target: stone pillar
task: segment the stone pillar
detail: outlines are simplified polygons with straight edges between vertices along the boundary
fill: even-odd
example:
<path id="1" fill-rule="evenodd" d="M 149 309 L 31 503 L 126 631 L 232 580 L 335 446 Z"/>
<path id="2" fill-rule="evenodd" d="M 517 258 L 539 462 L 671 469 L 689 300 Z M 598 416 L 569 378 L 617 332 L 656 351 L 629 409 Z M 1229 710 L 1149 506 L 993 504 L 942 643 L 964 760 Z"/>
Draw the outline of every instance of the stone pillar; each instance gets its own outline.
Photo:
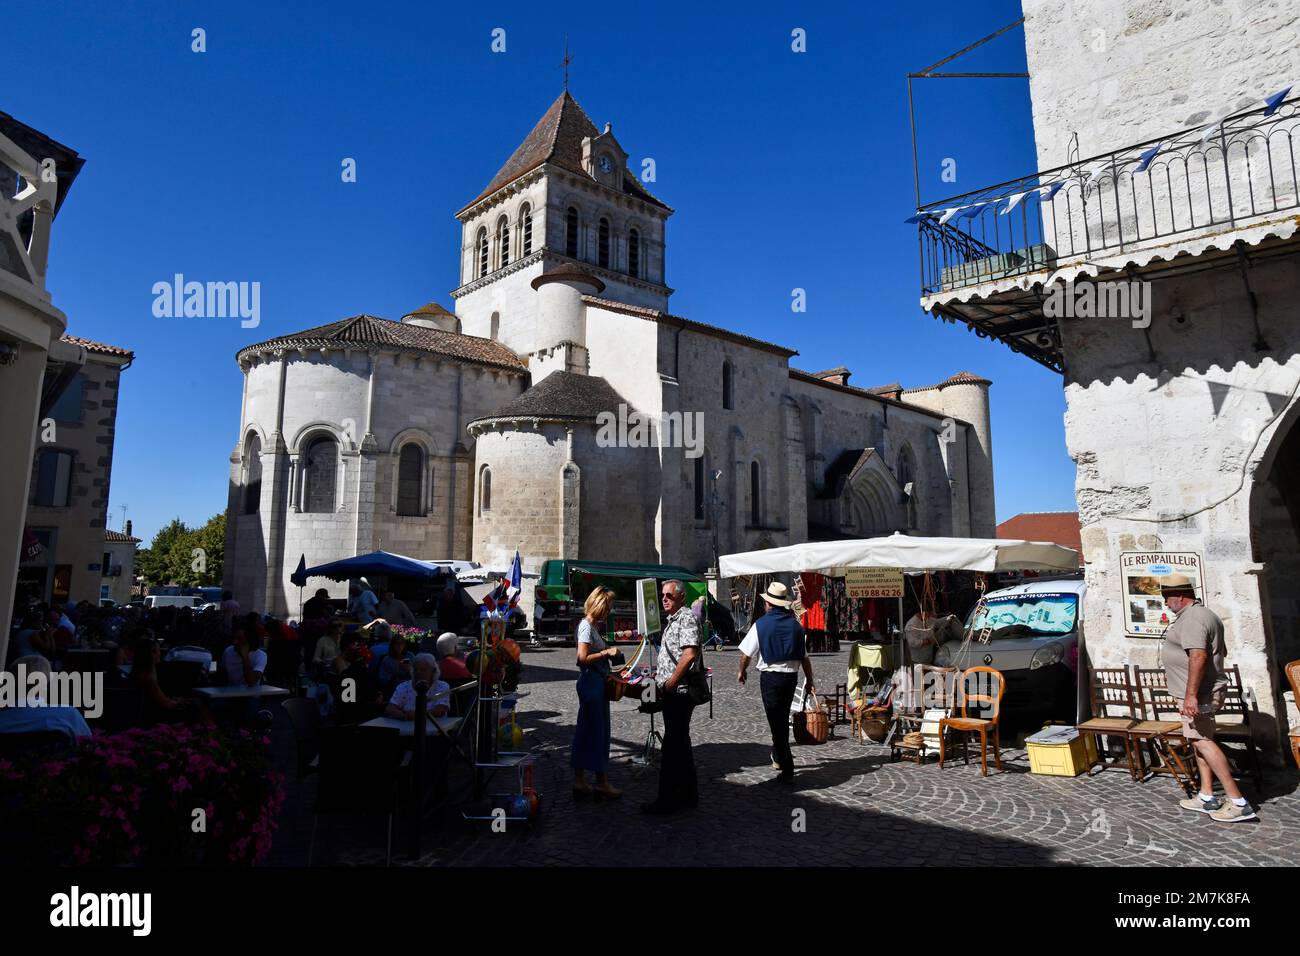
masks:
<path id="1" fill-rule="evenodd" d="M 682 478 L 686 464 L 681 434 L 664 434 L 663 425 L 672 418 L 678 419 L 680 429 L 679 387 L 676 379 L 660 374 L 660 405 L 662 416 L 657 424 L 659 451 L 659 497 L 655 519 L 655 546 L 661 563 L 681 563 L 683 559 L 681 544 L 682 498 Z"/>

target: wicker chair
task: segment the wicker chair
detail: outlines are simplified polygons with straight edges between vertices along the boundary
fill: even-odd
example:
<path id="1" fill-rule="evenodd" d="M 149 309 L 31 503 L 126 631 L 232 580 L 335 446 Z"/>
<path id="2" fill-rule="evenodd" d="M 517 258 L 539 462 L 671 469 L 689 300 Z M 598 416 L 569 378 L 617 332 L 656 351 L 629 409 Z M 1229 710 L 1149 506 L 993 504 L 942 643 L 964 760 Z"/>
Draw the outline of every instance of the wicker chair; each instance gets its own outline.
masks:
<path id="1" fill-rule="evenodd" d="M 1129 731 L 1140 722 L 1134 717 L 1136 707 L 1128 667 L 1094 669 L 1092 673 L 1091 694 L 1093 717 L 1075 726 L 1081 733 L 1093 735 L 1097 743 L 1097 772 L 1125 766 L 1133 780 L 1138 780 L 1138 775 Z M 1102 738 L 1119 739 L 1124 749 L 1123 759 L 1106 760 L 1107 749 L 1102 746 Z M 1118 716 L 1111 716 L 1111 711 L 1119 711 Z"/>

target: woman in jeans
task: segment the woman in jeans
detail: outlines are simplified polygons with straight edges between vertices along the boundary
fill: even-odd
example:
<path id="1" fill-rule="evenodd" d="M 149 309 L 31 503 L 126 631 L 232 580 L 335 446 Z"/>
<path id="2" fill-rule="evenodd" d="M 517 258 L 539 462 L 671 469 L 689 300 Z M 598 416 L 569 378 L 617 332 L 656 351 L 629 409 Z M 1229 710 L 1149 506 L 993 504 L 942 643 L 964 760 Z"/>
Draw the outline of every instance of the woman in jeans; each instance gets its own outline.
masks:
<path id="1" fill-rule="evenodd" d="M 611 786 L 606 775 L 610 743 L 610 709 L 605 690 L 605 679 L 610 670 L 610 661 L 620 655 L 616 648 L 607 648 L 600 633 L 612 607 L 614 595 L 609 589 L 598 587 L 588 596 L 584 606 L 585 615 L 577 629 L 577 662 L 579 669 L 577 684 L 579 709 L 572 748 L 571 762 L 575 772 L 574 785 L 575 799 L 594 795 L 598 799 L 615 799 L 622 795 L 622 791 Z M 587 770 L 595 774 L 595 787 L 588 786 L 585 777 Z"/>

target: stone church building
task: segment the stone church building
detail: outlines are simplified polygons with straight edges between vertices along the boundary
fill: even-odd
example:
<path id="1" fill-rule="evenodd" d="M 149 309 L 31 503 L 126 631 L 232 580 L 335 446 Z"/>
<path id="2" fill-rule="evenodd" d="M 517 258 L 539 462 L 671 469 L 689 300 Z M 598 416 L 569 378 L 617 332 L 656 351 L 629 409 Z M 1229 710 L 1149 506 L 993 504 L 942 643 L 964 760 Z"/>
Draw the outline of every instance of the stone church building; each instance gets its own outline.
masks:
<path id="1" fill-rule="evenodd" d="M 463 232 L 454 312 L 432 302 L 395 321 L 362 314 L 248 346 L 236 355 L 245 376 L 240 436 L 230 459 L 226 585 L 246 607 L 294 614 L 298 591 L 287 581 L 302 555 L 309 566 L 377 548 L 422 558 L 466 558 L 504 569 L 518 548 L 526 571 L 559 557 L 681 564 L 701 571 L 712 564 L 714 539 L 723 553 L 820 539 L 904 533 L 993 537 L 995 527 L 988 380 L 964 371 L 925 388 L 857 387 L 846 368 L 810 373 L 791 366 L 795 350 L 671 313 L 665 264 L 666 224 L 673 211 L 629 170 L 628 154 L 608 125 L 599 130 L 566 91 L 551 106 L 486 187 L 456 214 Z M 652 420 L 652 442 L 610 446 L 599 419 L 621 413 Z M 684 414 L 700 427 L 694 436 L 671 427 Z"/>

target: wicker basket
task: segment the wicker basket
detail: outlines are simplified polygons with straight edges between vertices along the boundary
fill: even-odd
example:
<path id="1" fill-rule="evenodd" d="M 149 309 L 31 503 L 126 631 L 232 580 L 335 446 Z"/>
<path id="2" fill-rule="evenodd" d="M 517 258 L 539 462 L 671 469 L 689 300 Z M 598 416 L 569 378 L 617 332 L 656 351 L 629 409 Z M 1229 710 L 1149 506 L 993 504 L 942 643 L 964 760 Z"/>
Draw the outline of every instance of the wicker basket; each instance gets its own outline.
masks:
<path id="1" fill-rule="evenodd" d="M 805 698 L 804 705 L 805 709 L 792 715 L 793 738 L 795 743 L 801 745 L 820 745 L 827 741 L 829 733 L 829 720 L 826 710 L 817 699 L 815 694 L 810 694 Z M 813 709 L 808 709 L 810 703 Z"/>

